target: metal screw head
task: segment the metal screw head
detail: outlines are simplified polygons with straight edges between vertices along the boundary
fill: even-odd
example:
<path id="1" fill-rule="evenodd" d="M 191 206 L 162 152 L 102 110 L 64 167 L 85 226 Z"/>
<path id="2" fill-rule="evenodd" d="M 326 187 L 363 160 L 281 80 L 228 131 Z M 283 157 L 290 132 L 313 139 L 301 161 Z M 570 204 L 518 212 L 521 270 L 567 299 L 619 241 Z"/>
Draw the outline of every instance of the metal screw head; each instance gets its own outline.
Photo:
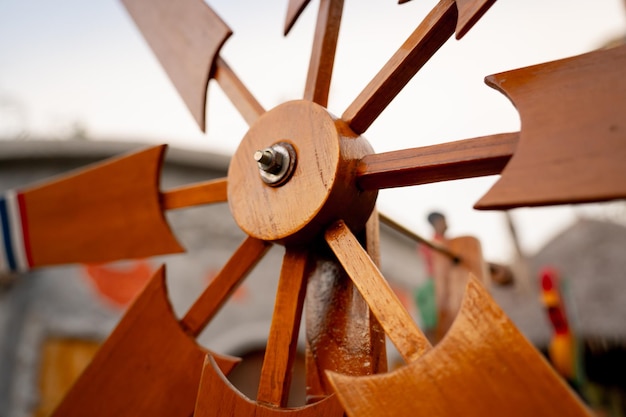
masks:
<path id="1" fill-rule="evenodd" d="M 296 152 L 292 145 L 286 142 L 279 142 L 263 150 L 258 150 L 254 153 L 253 157 L 258 166 L 261 179 L 267 184 L 271 186 L 279 186 L 285 183 L 290 177 L 295 167 L 296 159 Z"/>

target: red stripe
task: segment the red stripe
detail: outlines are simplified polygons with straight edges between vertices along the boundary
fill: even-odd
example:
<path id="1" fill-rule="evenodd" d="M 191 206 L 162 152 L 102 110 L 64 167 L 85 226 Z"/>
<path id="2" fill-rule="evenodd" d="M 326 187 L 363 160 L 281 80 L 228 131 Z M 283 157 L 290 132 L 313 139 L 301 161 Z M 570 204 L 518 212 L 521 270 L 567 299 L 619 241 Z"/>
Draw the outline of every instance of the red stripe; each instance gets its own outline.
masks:
<path id="1" fill-rule="evenodd" d="M 21 221 L 23 239 L 24 249 L 28 266 L 29 268 L 33 266 L 32 254 L 31 249 L 30 239 L 28 223 L 25 200 L 23 193 L 17 193 L 17 197 L 20 215 Z"/>

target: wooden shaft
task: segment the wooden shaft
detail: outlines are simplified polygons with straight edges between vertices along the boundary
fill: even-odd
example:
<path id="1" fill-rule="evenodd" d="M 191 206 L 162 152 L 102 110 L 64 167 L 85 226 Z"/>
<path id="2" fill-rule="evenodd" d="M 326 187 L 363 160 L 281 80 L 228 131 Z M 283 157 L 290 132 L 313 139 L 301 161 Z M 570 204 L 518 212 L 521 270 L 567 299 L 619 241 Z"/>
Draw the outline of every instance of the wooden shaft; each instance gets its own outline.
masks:
<path id="1" fill-rule="evenodd" d="M 454 33 L 457 20 L 457 10 L 454 0 L 441 0 L 379 72 L 345 111 L 342 117 L 358 135 L 366 131 L 373 122 L 419 70 Z"/>
<path id="2" fill-rule="evenodd" d="M 431 241 L 411 231 L 405 227 L 396 222 L 384 214 L 381 213 L 379 214 L 381 222 L 382 222 L 391 227 L 397 231 L 426 246 L 448 257 L 455 262 L 461 260 L 460 256 L 455 253 L 451 251 L 446 247 L 436 242 Z"/>
<path id="3" fill-rule="evenodd" d="M 215 62 L 216 67 L 213 77 L 218 83 L 222 89 L 237 109 L 249 126 L 253 124 L 259 116 L 265 113 L 265 109 L 261 105 L 221 57 L 217 56 Z"/>
<path id="4" fill-rule="evenodd" d="M 240 246 L 218 274 L 191 307 L 180 322 L 181 326 L 192 336 L 198 336 L 211 319 L 219 310 L 245 277 L 262 257 L 269 248 L 270 244 L 264 241 L 248 237 Z"/>
<path id="5" fill-rule="evenodd" d="M 286 407 L 288 398 L 291 379 L 293 362 L 296 354 L 298 335 L 306 290 L 307 274 L 307 254 L 304 250 L 287 247 L 279 281 L 271 327 L 266 348 L 257 397 L 258 402 L 280 407 Z"/>
<path id="6" fill-rule="evenodd" d="M 407 363 L 411 362 L 417 359 L 432 346 L 409 314 L 402 306 L 399 300 L 372 260 L 343 221 L 339 221 L 328 229 L 325 234 L 326 241 L 341 263 L 391 340 Z"/>
<path id="7" fill-rule="evenodd" d="M 362 158 L 357 169 L 357 182 L 360 188 L 367 190 L 408 186 L 451 180 L 498 174 L 503 170 L 514 153 L 519 141 L 519 132 L 513 132 L 486 136 L 440 144 L 435 145 L 369 155 Z"/>
<path id="8" fill-rule="evenodd" d="M 466 256 L 461 254 L 461 252 L 452 249 L 446 246 L 427 239 L 413 232 L 380 212 L 380 220 L 387 225 L 414 240 L 449 258 L 455 264 L 462 264 L 467 263 Z M 509 285 L 514 278 L 509 267 L 493 262 L 488 262 L 487 265 L 491 274 L 492 282 L 501 285 Z M 475 275 L 482 278 L 480 274 L 474 271 Z"/>
<path id="9" fill-rule="evenodd" d="M 212 180 L 184 186 L 162 192 L 160 196 L 161 200 L 161 205 L 163 210 L 170 210 L 193 206 L 227 201 L 227 178 Z"/>
<path id="10" fill-rule="evenodd" d="M 328 103 L 328 98 L 339 31 L 344 0 L 321 0 L 315 32 L 304 96 L 304 100 L 309 100 L 326 107 Z"/>

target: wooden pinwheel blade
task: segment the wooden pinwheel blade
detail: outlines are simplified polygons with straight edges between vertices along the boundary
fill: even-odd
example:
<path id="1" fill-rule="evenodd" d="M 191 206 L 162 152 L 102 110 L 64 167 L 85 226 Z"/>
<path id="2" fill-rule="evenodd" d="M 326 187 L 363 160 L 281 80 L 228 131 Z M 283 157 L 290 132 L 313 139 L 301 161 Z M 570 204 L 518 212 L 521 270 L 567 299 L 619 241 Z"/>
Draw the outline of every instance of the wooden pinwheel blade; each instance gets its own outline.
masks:
<path id="1" fill-rule="evenodd" d="M 164 266 L 155 275 L 128 310 L 115 329 L 52 415 L 56 417 L 83 417 L 136 416 L 143 415 L 175 417 L 188 417 L 192 414 L 204 360 L 208 351 L 199 345 L 181 327 L 175 317 L 167 297 Z M 229 372 L 237 362 L 235 358 L 215 356 L 215 361 L 224 372 Z"/>
<path id="2" fill-rule="evenodd" d="M 156 56 L 201 129 L 205 131 L 205 111 L 208 85 L 211 73 L 215 65 L 215 60 L 221 47 L 231 34 L 231 30 L 211 8 L 202 0 L 187 0 L 174 2 L 167 0 L 121 0 Z"/>
<path id="3" fill-rule="evenodd" d="M 288 34 L 298 18 L 310 2 L 310 0 L 289 0 L 284 29 L 284 35 Z"/>
<path id="4" fill-rule="evenodd" d="M 407 363 L 419 357 L 430 348 L 430 343 L 414 322 L 410 315 L 402 306 L 399 300 L 370 257 L 361 246 L 356 238 L 341 220 L 327 230 L 325 236 L 326 241 L 341 263 L 387 334 Z"/>
<path id="5" fill-rule="evenodd" d="M 361 159 L 357 168 L 357 181 L 360 188 L 369 190 L 425 184 L 436 182 L 498 174 L 502 171 L 515 151 L 519 138 L 519 133 L 515 132 L 481 137 L 429 146 L 368 155 Z"/>
<path id="6" fill-rule="evenodd" d="M 579 399 L 555 372 L 540 353 L 525 338 L 491 298 L 481 284 L 472 279 L 469 283 L 460 313 L 446 337 L 436 346 L 416 361 L 388 374 L 362 377 L 353 377 L 331 373 L 329 377 L 348 415 L 352 417 L 394 416 L 399 415 L 444 417 L 461 415 L 470 417 L 492 415 L 549 417 L 559 415 L 591 417 L 590 413 Z"/>
<path id="7" fill-rule="evenodd" d="M 474 207 L 480 209 L 505 209 L 523 206 L 536 206 L 611 200 L 626 197 L 626 82 L 623 70 L 626 66 L 626 45 L 486 77 L 486 82 L 509 97 L 519 111 L 522 125 L 519 145 L 499 180 Z"/>
<path id="8" fill-rule="evenodd" d="M 7 269 L 26 270 L 33 267 L 77 262 L 90 263 L 104 262 L 130 258 L 138 258 L 184 251 L 172 233 L 164 217 L 159 201 L 158 184 L 165 146 L 159 146 L 125 156 L 112 159 L 30 188 L 8 193 L 6 198 L 0 198 L 0 214 L 4 239 L 5 262 Z M 0 271 L 3 265 L 0 261 Z"/>
<path id="9" fill-rule="evenodd" d="M 374 121 L 412 78 L 453 34 L 456 28 L 457 38 L 461 38 L 496 0 L 441 0 L 379 72 L 345 111 L 342 117 L 356 133 L 361 134 L 366 131 Z"/>
<path id="10" fill-rule="evenodd" d="M 313 404 L 295 408 L 279 408 L 258 403 L 243 396 L 226 378 L 215 360 L 211 355 L 207 355 L 202 374 L 201 382 L 197 394 L 197 399 L 193 417 L 263 417 L 288 416 L 293 417 L 342 416 L 344 411 L 334 395 L 329 396 Z"/>

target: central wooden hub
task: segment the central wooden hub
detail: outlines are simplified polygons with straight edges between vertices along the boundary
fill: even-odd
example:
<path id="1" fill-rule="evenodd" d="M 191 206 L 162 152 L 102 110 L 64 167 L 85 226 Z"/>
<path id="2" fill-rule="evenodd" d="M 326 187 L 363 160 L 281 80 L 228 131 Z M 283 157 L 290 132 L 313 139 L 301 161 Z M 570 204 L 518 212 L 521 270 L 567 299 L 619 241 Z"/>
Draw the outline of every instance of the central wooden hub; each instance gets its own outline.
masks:
<path id="1" fill-rule="evenodd" d="M 356 187 L 356 169 L 359 159 L 374 152 L 366 140 L 352 132 L 345 122 L 330 115 L 325 108 L 309 101 L 291 101 L 283 104 L 261 116 L 245 135 L 230 164 L 228 175 L 228 198 L 230 209 L 238 225 L 250 236 L 269 241 L 292 244 L 304 244 L 310 242 L 329 225 L 341 218 L 355 232 L 361 231 L 374 208 L 377 191 L 362 191 Z M 254 158 L 255 152 L 268 148 L 275 144 L 287 142 L 292 146 L 297 156 L 292 176 L 280 186 L 270 186 L 262 180 L 257 163 Z"/>

